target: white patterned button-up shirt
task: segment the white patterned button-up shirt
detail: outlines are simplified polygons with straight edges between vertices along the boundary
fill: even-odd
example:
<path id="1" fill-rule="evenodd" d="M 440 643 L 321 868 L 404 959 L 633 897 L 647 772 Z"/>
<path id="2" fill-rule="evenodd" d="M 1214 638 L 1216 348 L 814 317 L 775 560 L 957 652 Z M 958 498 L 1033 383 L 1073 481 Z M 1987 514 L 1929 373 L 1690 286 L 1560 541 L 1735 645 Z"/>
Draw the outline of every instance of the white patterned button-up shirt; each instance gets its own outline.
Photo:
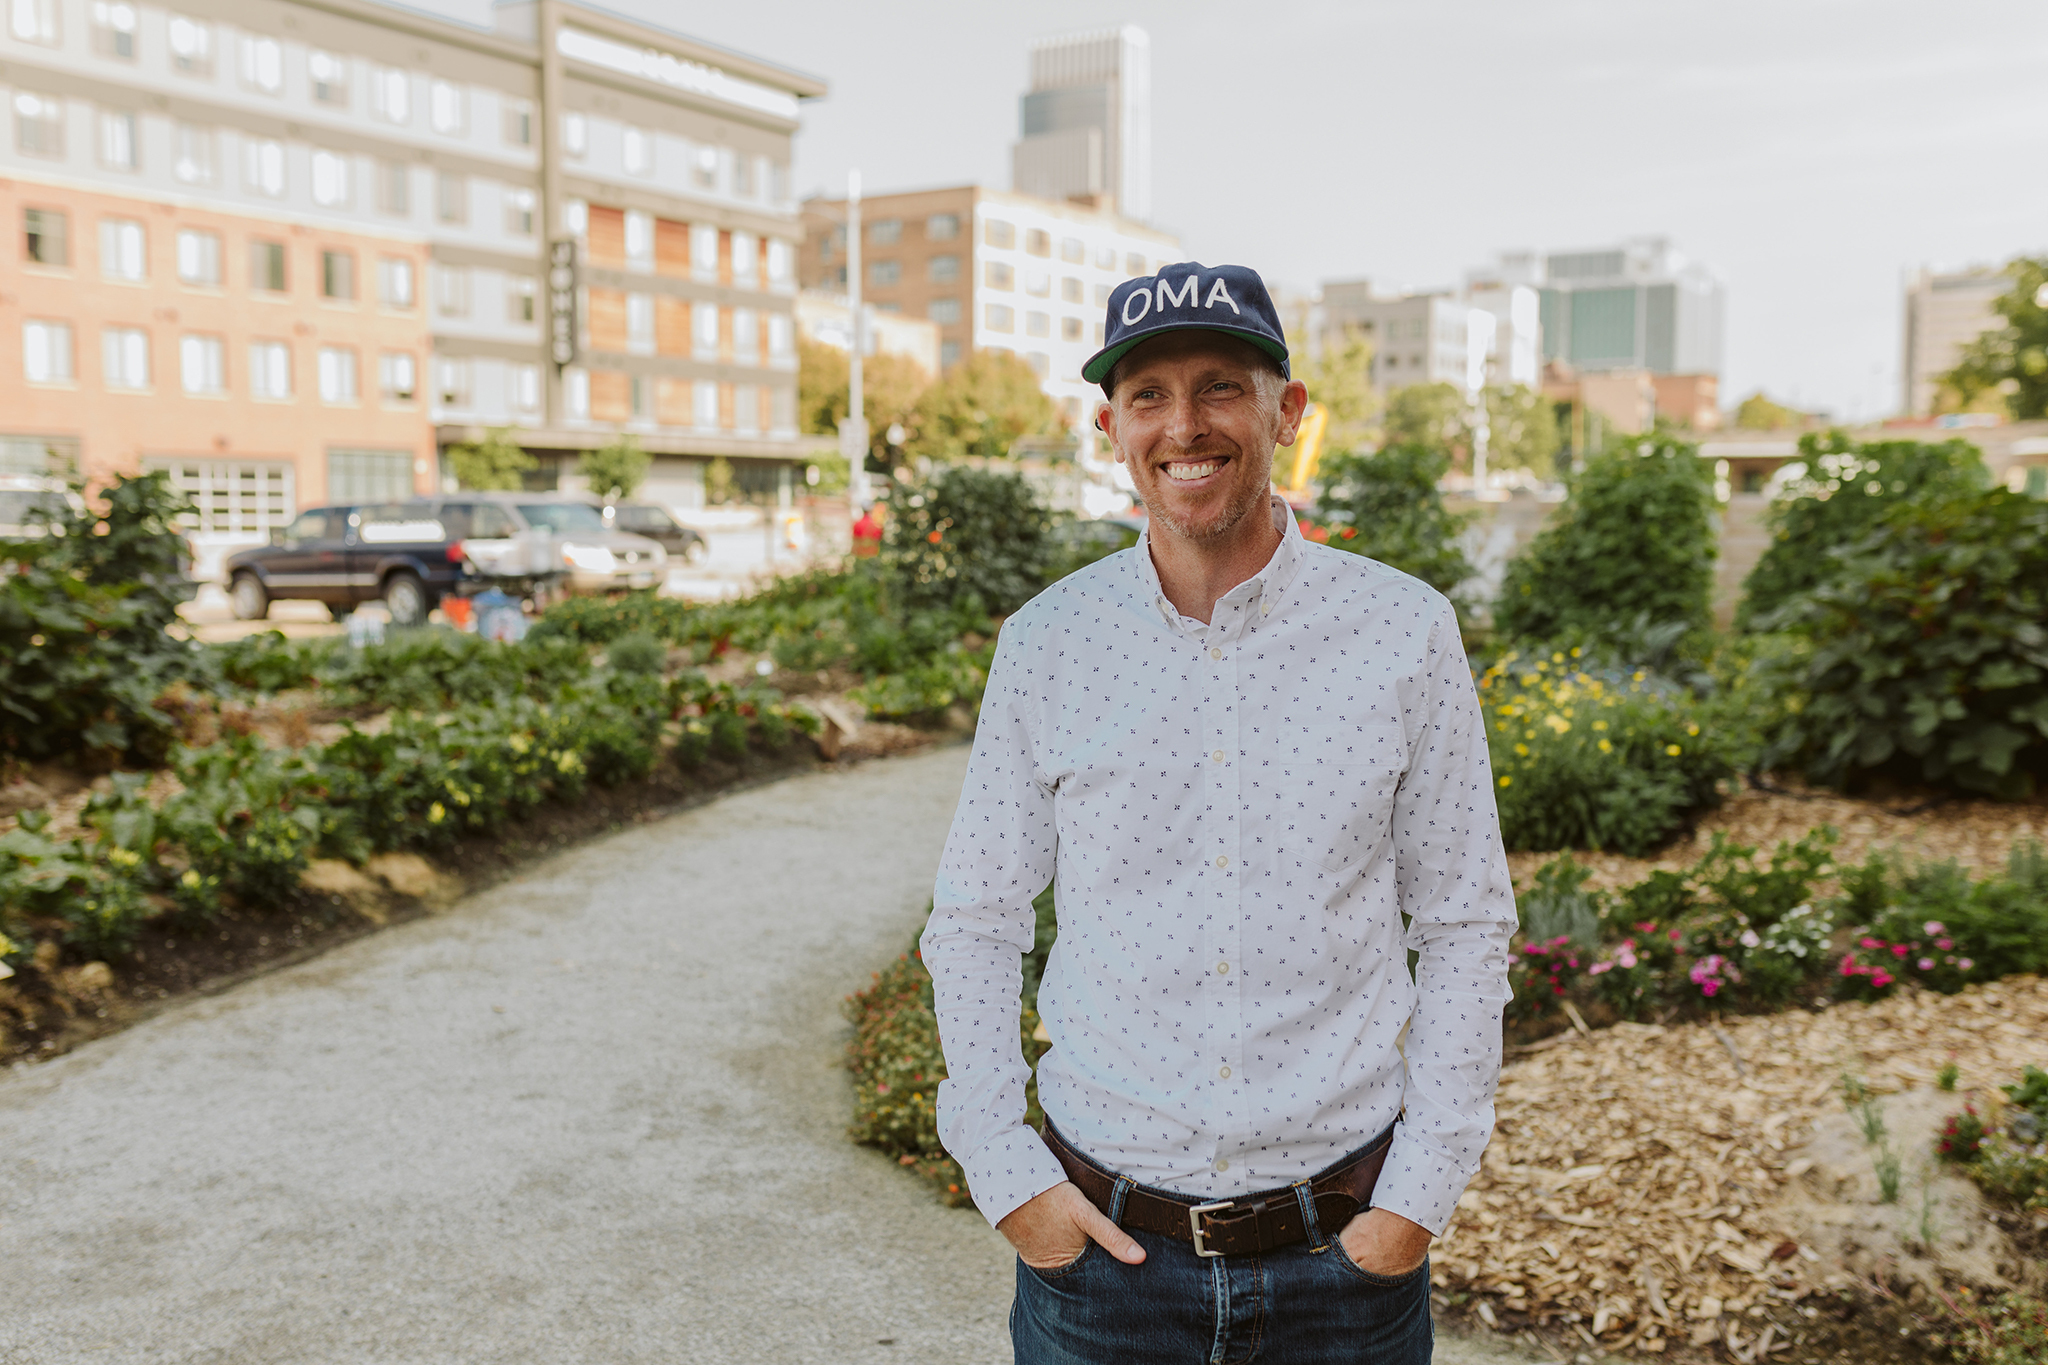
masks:
<path id="1" fill-rule="evenodd" d="M 940 1134 L 991 1224 L 1065 1176 L 1025 1119 L 1027 1071 L 1018 1028 L 1022 954 L 1033 945 L 1033 896 L 1055 881 L 1059 927 L 1037 1003 L 1052 1045 L 1038 1067 L 1041 1105 L 1062 1134 L 1100 1164 L 1139 1182 L 1214 1201 L 1284 1185 L 1316 1173 L 1374 1138 L 1405 1111 L 1372 1202 L 1440 1234 L 1492 1131 L 1509 938 L 1516 924 L 1479 707 L 1451 604 L 1426 584 L 1365 558 L 1306 542 L 1277 498 L 1283 542 L 1265 569 L 1218 600 L 1209 625 L 1181 616 L 1164 595 L 1145 540 L 1055 584 L 1005 622 L 992 667 L 968 775 L 936 883 L 935 908 L 923 938 L 949 1074 L 938 1096 Z"/>

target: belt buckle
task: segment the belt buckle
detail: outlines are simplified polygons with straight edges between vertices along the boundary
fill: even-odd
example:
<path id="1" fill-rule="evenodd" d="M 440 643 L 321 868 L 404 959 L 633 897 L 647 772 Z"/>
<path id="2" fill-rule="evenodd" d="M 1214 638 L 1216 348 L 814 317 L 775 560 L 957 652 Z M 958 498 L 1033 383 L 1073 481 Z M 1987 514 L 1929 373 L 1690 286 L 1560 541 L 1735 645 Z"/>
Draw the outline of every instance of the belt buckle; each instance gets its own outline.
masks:
<path id="1" fill-rule="evenodd" d="M 1189 1220 L 1195 1251 L 1198 1257 L 1209 1258 L 1219 1258 L 1225 1255 L 1222 1251 L 1211 1251 L 1206 1247 L 1205 1238 L 1201 1223 L 1201 1215 L 1205 1213 L 1234 1207 L 1235 1201 L 1228 1200 L 1192 1206 L 1189 1210 Z"/>

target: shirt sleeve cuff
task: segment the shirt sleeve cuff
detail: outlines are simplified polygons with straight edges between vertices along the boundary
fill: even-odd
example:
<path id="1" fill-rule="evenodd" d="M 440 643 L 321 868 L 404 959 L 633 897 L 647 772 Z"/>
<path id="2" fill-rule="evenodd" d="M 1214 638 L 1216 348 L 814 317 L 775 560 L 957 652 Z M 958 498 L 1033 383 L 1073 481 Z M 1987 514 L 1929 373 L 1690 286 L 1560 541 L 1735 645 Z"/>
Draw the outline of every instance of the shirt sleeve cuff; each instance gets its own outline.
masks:
<path id="1" fill-rule="evenodd" d="M 1438 1153 L 1421 1136 L 1412 1134 L 1407 1124 L 1396 1125 L 1395 1135 L 1372 1194 L 1372 1207 L 1385 1209 L 1419 1225 L 1435 1236 L 1441 1236 L 1453 1216 L 1457 1202 L 1471 1178 L 1472 1172 L 1464 1171 Z"/>
<path id="2" fill-rule="evenodd" d="M 968 1156 L 959 1158 L 974 1202 L 991 1226 L 1037 1195 L 1067 1180 L 1064 1170 L 1035 1131 L 1021 1123 L 989 1140 Z"/>

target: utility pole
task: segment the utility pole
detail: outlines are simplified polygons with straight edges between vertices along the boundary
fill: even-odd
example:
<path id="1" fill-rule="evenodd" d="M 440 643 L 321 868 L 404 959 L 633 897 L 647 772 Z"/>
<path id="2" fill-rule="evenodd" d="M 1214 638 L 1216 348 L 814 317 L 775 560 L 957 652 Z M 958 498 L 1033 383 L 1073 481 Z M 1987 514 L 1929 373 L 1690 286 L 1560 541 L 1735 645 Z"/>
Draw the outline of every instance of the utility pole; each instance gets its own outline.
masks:
<path id="1" fill-rule="evenodd" d="M 863 372 L 865 334 L 861 287 L 862 251 L 860 171 L 849 170 L 846 217 L 848 293 L 851 318 L 849 354 L 849 415 L 839 423 L 841 451 L 849 463 L 849 500 L 855 511 L 864 511 L 873 501 L 864 464 L 870 441 L 864 409 Z"/>

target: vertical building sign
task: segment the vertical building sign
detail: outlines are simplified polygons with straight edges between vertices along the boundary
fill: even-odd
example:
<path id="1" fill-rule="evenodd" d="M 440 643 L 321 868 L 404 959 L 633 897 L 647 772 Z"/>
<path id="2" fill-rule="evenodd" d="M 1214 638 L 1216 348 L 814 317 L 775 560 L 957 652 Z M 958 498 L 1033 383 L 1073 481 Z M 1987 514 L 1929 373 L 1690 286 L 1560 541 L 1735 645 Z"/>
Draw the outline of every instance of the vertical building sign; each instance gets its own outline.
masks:
<path id="1" fill-rule="evenodd" d="M 551 359 L 558 368 L 573 364 L 577 356 L 577 344 L 580 331 L 577 314 L 576 243 L 572 237 L 554 241 L 550 246 L 548 277 L 549 342 Z"/>

